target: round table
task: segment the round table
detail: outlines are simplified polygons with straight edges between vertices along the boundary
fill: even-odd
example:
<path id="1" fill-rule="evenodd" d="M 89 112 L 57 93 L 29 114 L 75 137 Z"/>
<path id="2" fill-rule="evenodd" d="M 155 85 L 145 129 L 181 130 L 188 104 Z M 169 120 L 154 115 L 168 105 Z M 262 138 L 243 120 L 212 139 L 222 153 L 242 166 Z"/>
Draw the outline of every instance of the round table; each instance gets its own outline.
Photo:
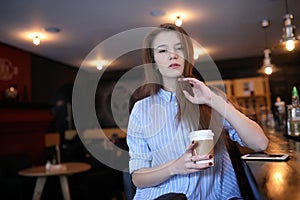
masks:
<path id="1" fill-rule="evenodd" d="M 48 176 L 59 176 L 60 181 L 64 199 L 67 200 L 71 199 L 70 198 L 70 193 L 68 183 L 67 176 L 77 173 L 80 173 L 88 170 L 91 169 L 91 165 L 87 164 L 88 163 L 76 162 L 70 162 L 66 163 L 63 163 L 59 165 L 55 165 L 51 167 L 51 170 L 46 170 L 46 169 L 45 165 L 32 167 L 33 168 L 29 168 L 19 171 L 19 175 L 23 176 L 36 177 L 37 177 L 37 180 L 34 191 L 33 200 L 39 200 L 42 194 L 44 186 Z"/>

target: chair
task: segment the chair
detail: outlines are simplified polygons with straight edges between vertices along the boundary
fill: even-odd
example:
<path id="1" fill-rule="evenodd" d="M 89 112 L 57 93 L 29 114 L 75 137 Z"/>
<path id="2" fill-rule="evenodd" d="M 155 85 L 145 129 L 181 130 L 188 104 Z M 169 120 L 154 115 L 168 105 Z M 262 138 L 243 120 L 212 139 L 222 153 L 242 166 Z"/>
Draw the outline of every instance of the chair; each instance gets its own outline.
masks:
<path id="1" fill-rule="evenodd" d="M 132 182 L 131 176 L 132 175 L 128 173 L 130 172 L 126 172 L 124 171 L 122 175 L 123 175 L 123 181 L 124 191 L 126 199 L 127 200 L 132 200 L 135 194 L 136 190 L 136 188 Z"/>
<path id="2" fill-rule="evenodd" d="M 47 162 L 49 160 L 53 162 L 51 163 L 59 163 L 61 162 L 61 158 L 60 143 L 61 142 L 60 138 L 60 134 L 58 133 L 46 133 L 45 136 L 45 148 L 44 152 L 45 156 L 45 161 L 43 162 Z"/>
<path id="3" fill-rule="evenodd" d="M 46 149 L 48 147 L 52 147 L 60 144 L 60 134 L 58 133 L 46 133 L 45 136 L 45 145 Z"/>
<path id="4" fill-rule="evenodd" d="M 258 200 L 259 198 L 257 194 L 257 192 L 253 191 L 253 183 L 252 185 L 253 180 L 248 176 L 249 174 L 246 170 L 245 166 L 246 166 L 241 159 L 241 154 L 236 142 L 233 141 L 227 136 L 226 146 L 232 163 L 237 179 L 241 193 L 242 196 L 244 200 Z"/>

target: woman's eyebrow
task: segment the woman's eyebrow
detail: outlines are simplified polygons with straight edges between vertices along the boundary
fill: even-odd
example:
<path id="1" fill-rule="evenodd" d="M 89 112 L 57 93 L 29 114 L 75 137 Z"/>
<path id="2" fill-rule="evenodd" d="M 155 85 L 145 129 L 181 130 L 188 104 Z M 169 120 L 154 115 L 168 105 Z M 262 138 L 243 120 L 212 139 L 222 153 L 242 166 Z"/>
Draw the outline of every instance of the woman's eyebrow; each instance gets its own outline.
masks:
<path id="1" fill-rule="evenodd" d="M 153 49 L 156 49 L 166 47 L 168 45 L 163 44 L 162 45 L 158 45 L 158 46 Z"/>
<path id="2" fill-rule="evenodd" d="M 158 45 L 158 46 L 153 49 L 155 49 L 167 47 L 167 45 L 165 44 L 161 44 L 163 45 Z M 179 42 L 175 44 L 174 45 L 174 46 L 183 45 L 181 44 L 183 43 Z"/>

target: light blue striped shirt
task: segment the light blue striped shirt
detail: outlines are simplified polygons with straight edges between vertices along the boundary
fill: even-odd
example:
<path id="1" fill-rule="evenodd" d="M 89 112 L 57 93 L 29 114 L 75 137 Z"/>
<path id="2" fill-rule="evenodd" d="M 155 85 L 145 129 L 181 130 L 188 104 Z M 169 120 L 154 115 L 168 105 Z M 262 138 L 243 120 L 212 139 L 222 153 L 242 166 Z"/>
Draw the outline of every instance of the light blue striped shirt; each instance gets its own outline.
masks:
<path id="1" fill-rule="evenodd" d="M 188 136 L 189 131 L 186 124 L 181 122 L 177 125 L 176 116 L 178 108 L 175 94 L 161 89 L 157 95 L 152 96 L 143 99 L 135 103 L 130 116 L 127 133 L 127 141 L 129 148 L 130 159 L 129 164 L 130 173 L 141 168 L 148 168 L 158 166 L 175 159 L 179 158 L 185 151 L 190 142 Z M 224 143 L 218 143 L 215 148 L 214 166 L 202 171 L 186 175 L 176 175 L 162 183 L 154 187 L 140 188 L 136 190 L 135 200 L 150 200 L 167 193 L 184 193 L 191 200 L 201 199 L 206 200 L 218 200 L 229 199 L 233 197 L 241 197 L 235 173 L 228 153 Z M 243 145 L 242 141 L 236 132 L 226 120 L 223 125 L 227 129 L 231 139 L 238 142 Z"/>

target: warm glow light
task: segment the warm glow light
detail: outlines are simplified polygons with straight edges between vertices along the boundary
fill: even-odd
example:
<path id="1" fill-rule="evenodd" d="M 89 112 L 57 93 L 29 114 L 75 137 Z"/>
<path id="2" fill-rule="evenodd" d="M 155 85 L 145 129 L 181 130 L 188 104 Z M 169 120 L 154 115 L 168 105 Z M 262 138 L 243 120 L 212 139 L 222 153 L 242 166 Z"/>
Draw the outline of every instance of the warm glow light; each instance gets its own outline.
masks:
<path id="1" fill-rule="evenodd" d="M 264 163 L 264 167 L 266 167 L 267 171 L 265 175 L 266 179 L 265 180 L 264 186 L 268 192 L 267 197 L 268 195 L 268 199 L 278 199 L 278 197 L 284 197 L 286 194 L 285 186 L 292 182 L 293 177 L 293 169 L 286 167 L 285 163 L 276 163 L 279 165 L 275 165 Z"/>
<path id="2" fill-rule="evenodd" d="M 40 44 L 40 38 L 37 36 L 36 35 L 33 39 L 33 44 L 38 45 Z"/>
<path id="3" fill-rule="evenodd" d="M 38 45 L 42 42 L 40 41 L 45 38 L 45 35 L 37 32 L 33 32 L 35 33 L 30 33 L 29 36 L 30 39 L 31 37 L 33 44 Z"/>
<path id="4" fill-rule="evenodd" d="M 289 51 L 293 51 L 295 48 L 295 44 L 293 40 L 290 40 L 286 41 L 286 49 Z"/>
<path id="5" fill-rule="evenodd" d="M 179 17 L 181 16 L 177 16 L 176 20 L 175 21 L 175 25 L 179 27 L 183 24 L 181 23 L 183 23 L 181 18 Z"/>
<path id="6" fill-rule="evenodd" d="M 172 12 L 174 13 L 170 15 L 169 18 L 176 26 L 182 26 L 183 22 L 183 20 L 187 19 L 188 17 L 184 12 L 180 11 L 174 11 L 176 12 Z"/>
<path id="7" fill-rule="evenodd" d="M 199 53 L 196 51 L 194 51 L 194 57 L 193 55 L 195 61 L 196 60 L 199 58 Z"/>
<path id="8" fill-rule="evenodd" d="M 98 70 L 102 70 L 103 68 L 103 64 L 100 63 L 96 65 L 98 66 L 96 67 Z"/>
<path id="9" fill-rule="evenodd" d="M 107 63 L 105 60 L 101 60 L 97 62 L 96 67 L 98 70 L 102 70 L 103 68 Z"/>
<path id="10" fill-rule="evenodd" d="M 273 70 L 272 67 L 268 66 L 266 68 L 265 66 L 264 72 L 267 76 L 268 75 L 272 74 Z"/>
<path id="11" fill-rule="evenodd" d="M 283 182 L 282 178 L 283 180 L 283 176 L 281 172 L 280 171 L 276 171 L 278 172 L 275 172 L 273 176 L 274 180 L 276 180 L 277 183 L 282 183 Z"/>
<path id="12" fill-rule="evenodd" d="M 197 60 L 200 56 L 201 55 L 205 54 L 204 53 L 204 50 L 203 49 L 199 47 L 195 47 L 194 50 L 194 56 L 193 54 L 194 60 Z"/>
<path id="13" fill-rule="evenodd" d="M 11 87 L 9 88 L 10 92 L 14 92 L 15 88 L 13 87 Z"/>

